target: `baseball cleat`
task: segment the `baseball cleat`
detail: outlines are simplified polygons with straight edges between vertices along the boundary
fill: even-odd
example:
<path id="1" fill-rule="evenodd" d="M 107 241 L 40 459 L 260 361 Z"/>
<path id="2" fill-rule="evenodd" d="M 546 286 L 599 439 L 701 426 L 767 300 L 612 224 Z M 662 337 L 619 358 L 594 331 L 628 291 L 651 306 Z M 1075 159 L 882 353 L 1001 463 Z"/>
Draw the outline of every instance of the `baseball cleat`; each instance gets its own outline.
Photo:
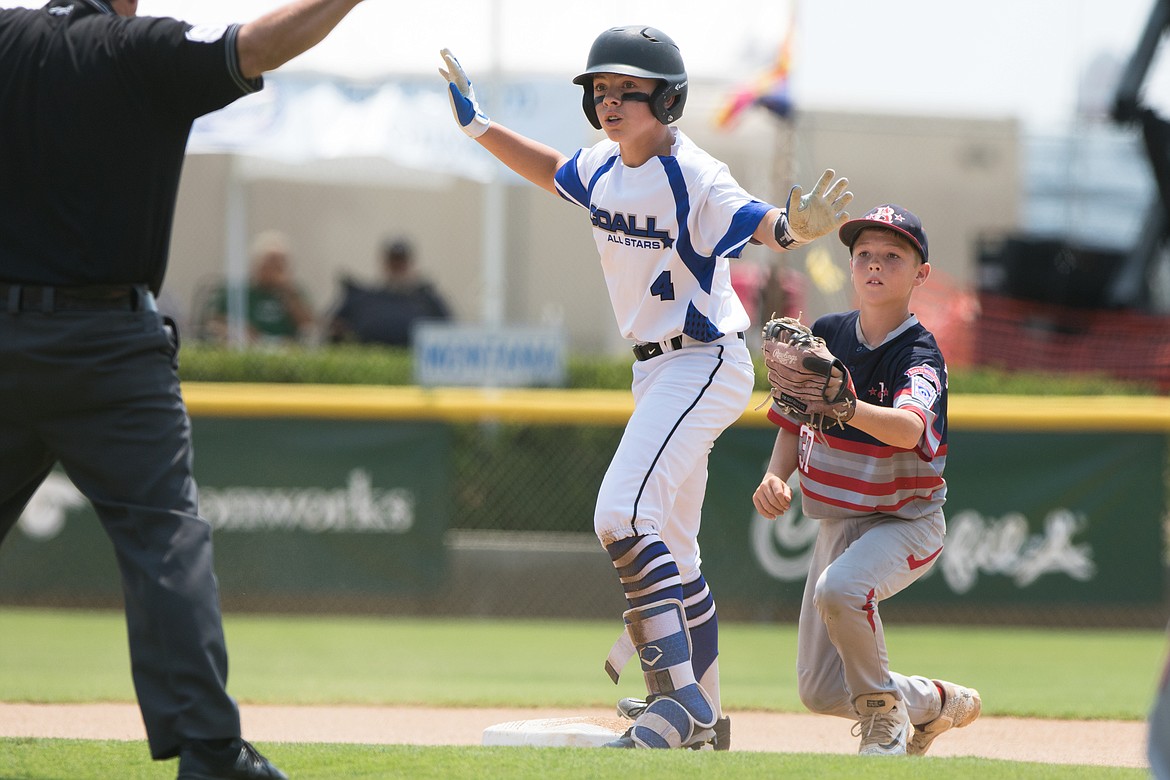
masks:
<path id="1" fill-rule="evenodd" d="M 855 704 L 859 717 L 852 730 L 853 736 L 860 736 L 861 740 L 858 753 L 862 755 L 906 755 L 908 738 L 911 727 L 904 703 L 896 699 L 892 693 L 885 692 L 863 695 L 857 698 Z"/>
<path id="2" fill-rule="evenodd" d="M 712 749 L 721 751 L 730 749 L 730 718 L 725 716 L 718 719 L 712 728 L 713 735 L 705 741 L 689 744 L 688 748 L 693 750 Z M 632 721 L 637 719 L 645 710 L 649 703 L 647 699 L 626 697 L 619 700 L 617 704 L 617 714 L 621 717 Z M 628 729 L 626 734 L 614 742 L 629 739 L 630 735 Z M 631 738 L 631 744 L 621 747 L 633 747 Z M 613 742 L 610 746 L 618 746 Z"/>
<path id="3" fill-rule="evenodd" d="M 630 720 L 636 720 L 639 715 L 644 711 L 649 703 L 647 699 L 643 699 L 630 697 L 624 697 L 618 701 L 616 706 L 618 716 Z"/>
<path id="4" fill-rule="evenodd" d="M 632 738 L 633 727 L 631 725 L 621 736 L 614 740 L 603 745 L 604 748 L 634 749 L 637 747 Z"/>
<path id="5" fill-rule="evenodd" d="M 965 727 L 979 717 L 981 710 L 981 698 L 977 690 L 945 681 L 935 680 L 934 682 L 943 693 L 943 702 L 939 716 L 925 725 L 915 727 L 914 734 L 907 747 L 907 755 L 922 755 L 926 753 L 934 739 L 952 728 Z"/>

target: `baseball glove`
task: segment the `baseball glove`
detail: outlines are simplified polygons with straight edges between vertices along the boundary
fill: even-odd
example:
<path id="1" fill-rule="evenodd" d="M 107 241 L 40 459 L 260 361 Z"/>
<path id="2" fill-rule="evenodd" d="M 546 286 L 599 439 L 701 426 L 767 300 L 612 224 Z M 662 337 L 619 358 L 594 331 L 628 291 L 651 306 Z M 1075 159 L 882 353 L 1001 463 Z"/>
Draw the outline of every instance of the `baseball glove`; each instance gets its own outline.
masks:
<path id="1" fill-rule="evenodd" d="M 844 364 L 829 351 L 823 339 L 814 336 L 810 329 L 793 317 L 772 318 L 763 327 L 763 353 L 772 390 L 771 394 L 780 410 L 816 430 L 824 430 L 826 425 L 836 424 L 842 427 L 852 418 L 856 410 L 857 397 L 850 374 Z"/>

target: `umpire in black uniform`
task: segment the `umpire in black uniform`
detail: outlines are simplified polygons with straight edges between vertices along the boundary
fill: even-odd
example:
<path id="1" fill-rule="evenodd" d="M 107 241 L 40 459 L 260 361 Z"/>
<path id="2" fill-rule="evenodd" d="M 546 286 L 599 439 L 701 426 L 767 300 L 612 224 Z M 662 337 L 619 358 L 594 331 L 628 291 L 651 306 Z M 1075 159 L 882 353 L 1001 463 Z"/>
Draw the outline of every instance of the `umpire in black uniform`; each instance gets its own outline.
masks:
<path id="1" fill-rule="evenodd" d="M 238 707 L 226 691 L 227 661 L 208 522 L 199 516 L 192 467 L 190 425 L 177 378 L 178 333 L 157 311 L 154 298 L 163 283 L 178 184 L 192 121 L 264 86 L 260 76 L 320 42 L 361 0 L 297 0 L 248 24 L 209 29 L 166 18 L 136 18 L 138 0 L 53 0 L 41 9 L 0 9 L 0 540 L 13 527 L 27 502 L 57 461 L 93 505 L 114 547 L 122 576 L 133 678 L 153 758 L 180 757 L 179 778 L 282 778 L 286 776 L 241 738 Z"/>

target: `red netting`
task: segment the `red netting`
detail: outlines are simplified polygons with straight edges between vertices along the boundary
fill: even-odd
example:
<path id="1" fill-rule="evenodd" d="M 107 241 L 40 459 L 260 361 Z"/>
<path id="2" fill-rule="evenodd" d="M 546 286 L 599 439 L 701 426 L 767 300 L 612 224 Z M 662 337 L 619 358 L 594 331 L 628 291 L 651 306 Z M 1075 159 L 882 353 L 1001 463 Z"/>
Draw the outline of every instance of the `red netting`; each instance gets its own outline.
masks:
<path id="1" fill-rule="evenodd" d="M 978 296 L 979 314 L 970 335 L 975 363 L 1010 370 L 1108 374 L 1119 379 L 1155 382 L 1160 393 L 1170 392 L 1170 316 L 1146 314 L 1132 311 L 1076 308 L 982 293 Z"/>
<path id="2" fill-rule="evenodd" d="M 974 359 L 974 333 L 979 310 L 979 303 L 976 294 L 962 288 L 951 276 L 932 266 L 932 271 L 926 283 L 915 289 L 911 303 L 911 309 L 926 328 L 934 334 L 949 367 L 973 365 Z"/>

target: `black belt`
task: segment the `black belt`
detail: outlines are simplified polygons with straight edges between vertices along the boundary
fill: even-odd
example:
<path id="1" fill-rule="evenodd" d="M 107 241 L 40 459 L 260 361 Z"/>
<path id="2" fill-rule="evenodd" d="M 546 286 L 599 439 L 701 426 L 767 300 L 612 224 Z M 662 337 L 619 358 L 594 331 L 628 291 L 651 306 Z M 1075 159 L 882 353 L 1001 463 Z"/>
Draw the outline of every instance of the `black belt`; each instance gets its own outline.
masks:
<path id="1" fill-rule="evenodd" d="M 31 312 L 51 313 L 57 311 L 158 311 L 152 292 L 143 285 L 95 285 L 71 287 L 0 283 L 0 304 L 8 313 Z"/>
<path id="2" fill-rule="evenodd" d="M 638 361 L 645 361 L 663 354 L 668 351 L 674 351 L 682 348 L 683 344 L 683 336 L 675 336 L 667 342 L 661 343 L 647 343 L 637 344 L 632 347 L 633 353 Z M 742 331 L 736 334 L 740 340 L 746 340 L 745 334 Z"/>

